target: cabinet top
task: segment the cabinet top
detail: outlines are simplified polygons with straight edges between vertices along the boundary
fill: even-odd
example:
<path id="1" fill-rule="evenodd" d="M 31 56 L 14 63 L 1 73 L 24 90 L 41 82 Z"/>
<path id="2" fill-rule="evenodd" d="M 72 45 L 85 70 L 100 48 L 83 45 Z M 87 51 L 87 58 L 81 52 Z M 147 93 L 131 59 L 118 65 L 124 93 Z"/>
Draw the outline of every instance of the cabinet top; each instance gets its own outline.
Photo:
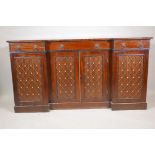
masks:
<path id="1" fill-rule="evenodd" d="M 113 40 L 149 40 L 154 38 L 152 37 L 133 37 L 131 38 L 96 38 L 82 39 L 53 39 L 49 40 L 51 39 L 43 40 L 10 40 L 6 41 L 10 43 L 13 42 L 15 43 L 16 41 L 17 43 L 20 42 L 22 43 L 23 42 L 27 43 L 32 42 L 48 42 L 52 41 L 56 42 L 67 41 L 84 41 L 88 40 L 92 41 L 90 40 L 95 41 L 110 40 L 108 41 Z"/>

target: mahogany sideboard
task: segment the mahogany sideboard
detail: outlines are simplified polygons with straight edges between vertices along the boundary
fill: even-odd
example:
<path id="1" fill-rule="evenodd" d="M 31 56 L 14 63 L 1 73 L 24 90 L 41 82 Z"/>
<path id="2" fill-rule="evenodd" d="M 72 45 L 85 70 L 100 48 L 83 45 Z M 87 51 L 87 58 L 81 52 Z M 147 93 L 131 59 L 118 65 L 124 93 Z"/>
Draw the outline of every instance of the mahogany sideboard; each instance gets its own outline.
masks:
<path id="1" fill-rule="evenodd" d="M 147 85 L 148 61 L 150 42 L 151 37 L 145 37 L 143 38 L 116 38 L 94 39 L 84 39 L 62 40 L 30 40 L 8 41 L 9 43 L 12 72 L 14 94 L 15 106 L 15 112 L 45 112 L 51 109 L 95 108 L 112 108 L 112 110 L 147 109 L 146 97 Z"/>

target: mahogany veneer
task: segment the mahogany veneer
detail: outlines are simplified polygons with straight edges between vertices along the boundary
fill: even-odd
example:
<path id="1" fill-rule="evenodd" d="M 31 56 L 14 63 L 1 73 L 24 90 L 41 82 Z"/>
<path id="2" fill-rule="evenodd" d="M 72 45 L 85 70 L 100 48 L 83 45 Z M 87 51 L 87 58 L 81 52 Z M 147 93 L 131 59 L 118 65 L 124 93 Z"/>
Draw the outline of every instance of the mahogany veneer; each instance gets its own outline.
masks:
<path id="1" fill-rule="evenodd" d="M 146 37 L 144 38 L 120 38 L 98 39 L 85 39 L 63 40 L 37 40 L 9 41 L 10 53 L 11 62 L 14 92 L 15 108 L 15 112 L 44 112 L 50 109 L 89 108 L 112 108 L 112 110 L 147 109 L 146 96 L 147 84 L 148 62 L 148 57 L 151 37 Z"/>

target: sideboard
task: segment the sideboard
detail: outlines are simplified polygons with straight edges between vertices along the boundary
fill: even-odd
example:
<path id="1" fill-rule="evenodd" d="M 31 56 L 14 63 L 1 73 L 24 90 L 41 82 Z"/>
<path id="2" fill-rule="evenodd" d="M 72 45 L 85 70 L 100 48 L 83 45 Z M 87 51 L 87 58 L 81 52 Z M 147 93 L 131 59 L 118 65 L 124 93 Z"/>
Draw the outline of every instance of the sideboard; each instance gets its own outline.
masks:
<path id="1" fill-rule="evenodd" d="M 12 72 L 15 106 L 15 112 L 46 112 L 53 109 L 64 109 L 87 108 L 110 108 L 113 110 L 123 110 L 146 109 L 147 107 L 146 99 L 147 85 L 148 65 L 148 61 L 150 42 L 151 37 L 144 37 L 142 38 L 118 38 L 84 39 L 56 40 L 28 40 L 8 41 L 9 45 Z"/>

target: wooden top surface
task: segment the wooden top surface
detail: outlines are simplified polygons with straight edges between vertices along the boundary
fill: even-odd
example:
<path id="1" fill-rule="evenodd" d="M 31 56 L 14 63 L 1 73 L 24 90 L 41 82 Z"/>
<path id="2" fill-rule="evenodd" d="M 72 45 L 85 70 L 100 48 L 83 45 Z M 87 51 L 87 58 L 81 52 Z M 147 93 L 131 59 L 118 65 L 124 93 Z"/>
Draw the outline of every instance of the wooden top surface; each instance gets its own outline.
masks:
<path id="1" fill-rule="evenodd" d="M 6 41 L 10 43 L 13 42 L 11 43 L 16 42 L 22 42 L 20 43 L 24 42 L 28 43 L 35 42 L 48 42 L 52 41 L 56 42 L 67 41 L 84 41 L 88 40 L 92 41 L 90 40 L 95 41 L 97 41 L 110 40 L 108 41 L 113 40 L 149 40 L 154 38 L 152 37 L 130 37 L 132 38 L 128 37 L 130 38 L 96 38 L 82 39 L 53 39 L 49 40 L 51 39 L 43 40 L 12 40 Z"/>

